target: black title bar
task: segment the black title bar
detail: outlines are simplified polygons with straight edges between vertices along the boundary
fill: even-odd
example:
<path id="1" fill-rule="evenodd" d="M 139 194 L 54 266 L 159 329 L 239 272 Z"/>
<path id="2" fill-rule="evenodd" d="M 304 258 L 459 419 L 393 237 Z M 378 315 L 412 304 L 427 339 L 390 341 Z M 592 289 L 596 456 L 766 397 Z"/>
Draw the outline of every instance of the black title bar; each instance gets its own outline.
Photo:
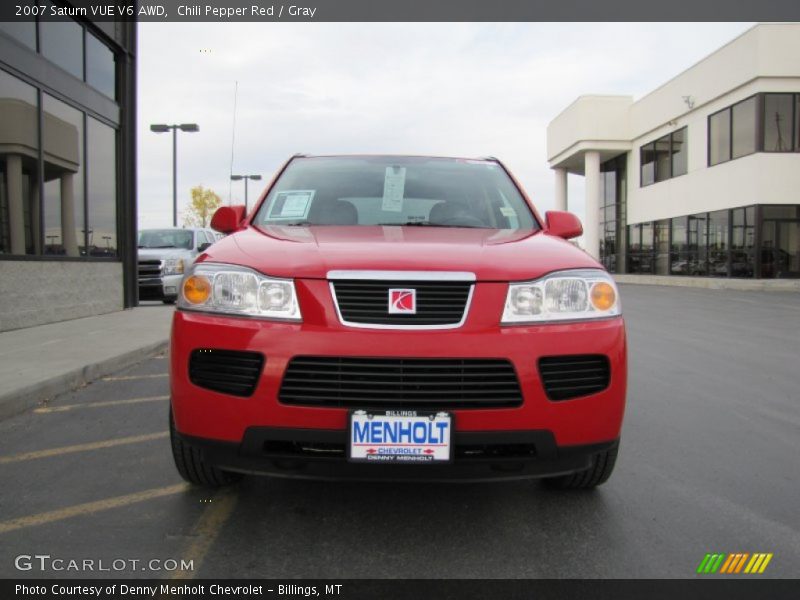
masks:
<path id="1" fill-rule="evenodd" d="M 646 21 L 800 21 L 800 0 L 696 0 L 692 2 L 649 2 L 641 0 L 299 0 L 283 3 L 272 0 L 75 0 L 53 4 L 30 0 L 3 0 L 0 4 L 0 21 L 77 18 L 95 21 L 188 22 L 472 22 L 616 21 L 621 22 Z"/>
<path id="2" fill-rule="evenodd" d="M 712 600 L 718 598 L 728 600 L 751 600 L 765 598 L 772 600 L 797 599 L 798 580 L 775 580 L 755 578 L 708 578 L 686 580 L 523 580 L 414 580 L 370 579 L 348 580 L 208 580 L 130 580 L 88 579 L 0 580 L 0 598 L 7 600 L 35 599 L 42 600 L 117 600 L 176 599 L 220 600 L 224 599 L 253 600 L 269 599 L 292 600 L 316 599 L 329 600 L 359 600 L 363 598 L 387 600 L 424 600 L 429 598 L 467 600 L 496 598 L 501 599 L 569 600 L 574 599 L 611 600 L 645 599 L 650 600 Z"/>

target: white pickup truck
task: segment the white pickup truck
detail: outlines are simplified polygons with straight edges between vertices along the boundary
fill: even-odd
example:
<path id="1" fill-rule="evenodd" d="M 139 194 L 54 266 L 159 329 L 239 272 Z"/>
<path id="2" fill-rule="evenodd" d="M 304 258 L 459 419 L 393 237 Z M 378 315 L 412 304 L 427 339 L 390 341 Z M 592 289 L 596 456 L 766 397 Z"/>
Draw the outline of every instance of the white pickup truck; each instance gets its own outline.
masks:
<path id="1" fill-rule="evenodd" d="M 192 264 L 197 256 L 212 244 L 219 239 L 220 234 L 210 229 L 172 228 L 140 230 L 138 236 L 138 280 L 139 300 L 160 300 L 168 304 L 174 303 L 177 297 L 179 286 L 185 270 Z"/>

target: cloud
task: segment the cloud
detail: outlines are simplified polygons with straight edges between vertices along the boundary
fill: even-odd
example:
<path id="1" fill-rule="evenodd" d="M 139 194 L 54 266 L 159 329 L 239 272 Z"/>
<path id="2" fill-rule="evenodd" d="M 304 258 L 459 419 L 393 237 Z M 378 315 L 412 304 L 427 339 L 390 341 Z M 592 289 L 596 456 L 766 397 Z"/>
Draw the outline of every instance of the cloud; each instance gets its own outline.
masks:
<path id="1" fill-rule="evenodd" d="M 284 161 L 294 153 L 407 153 L 473 156 L 497 155 L 511 168 L 542 212 L 551 207 L 554 182 L 545 156 L 546 124 L 581 93 L 603 93 L 641 96 L 693 64 L 750 26 L 742 23 L 698 24 L 519 23 L 507 24 L 437 23 L 430 24 L 324 23 L 176 24 L 140 23 L 139 28 L 139 160 L 138 169 L 139 223 L 144 228 L 171 224 L 172 189 L 171 136 L 149 132 L 149 123 L 197 122 L 200 133 L 178 133 L 178 209 L 188 204 L 190 187 L 200 184 L 213 188 L 225 201 L 244 202 L 243 182 L 229 182 L 233 128 L 234 86 L 238 83 L 233 169 L 235 173 L 259 173 L 266 181 L 250 183 L 251 201 Z M 582 178 L 570 177 L 570 209 L 583 216 Z"/>

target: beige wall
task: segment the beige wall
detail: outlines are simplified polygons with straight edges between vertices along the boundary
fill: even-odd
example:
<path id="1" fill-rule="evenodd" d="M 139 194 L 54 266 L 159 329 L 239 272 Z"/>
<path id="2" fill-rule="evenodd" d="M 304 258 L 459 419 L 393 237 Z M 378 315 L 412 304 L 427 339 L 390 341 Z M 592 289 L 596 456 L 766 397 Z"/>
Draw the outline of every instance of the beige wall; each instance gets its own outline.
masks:
<path id="1" fill-rule="evenodd" d="M 0 260 L 0 331 L 14 329 L 123 310 L 122 264 L 118 262 L 88 262 L 21 260 Z"/>
<path id="2" fill-rule="evenodd" d="M 548 156 L 551 167 L 565 167 L 572 173 L 583 174 L 583 156 L 587 150 L 600 150 L 602 160 L 626 152 L 628 176 L 627 219 L 629 224 L 753 204 L 800 204 L 800 154 L 759 153 L 711 167 L 707 165 L 708 115 L 759 92 L 800 92 L 800 24 L 762 24 L 751 29 L 636 102 L 624 96 L 582 96 L 555 118 L 548 127 Z M 641 188 L 639 147 L 683 126 L 688 126 L 688 174 Z M 683 96 L 690 96 L 694 104 L 690 109 Z"/>

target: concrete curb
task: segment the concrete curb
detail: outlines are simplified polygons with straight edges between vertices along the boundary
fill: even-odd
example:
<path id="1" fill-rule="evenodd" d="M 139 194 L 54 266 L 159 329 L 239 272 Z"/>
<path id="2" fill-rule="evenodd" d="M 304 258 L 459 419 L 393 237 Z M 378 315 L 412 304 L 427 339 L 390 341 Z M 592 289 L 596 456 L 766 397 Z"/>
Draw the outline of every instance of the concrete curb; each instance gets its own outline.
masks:
<path id="1" fill-rule="evenodd" d="M 616 282 L 622 284 L 671 286 L 704 289 L 777 292 L 800 292 L 800 280 L 778 279 L 735 279 L 698 277 L 614 274 L 613 276 Z"/>
<path id="2" fill-rule="evenodd" d="M 76 389 L 90 382 L 120 370 L 126 368 L 167 350 L 169 343 L 166 339 L 122 354 L 110 357 L 98 362 L 88 364 L 84 366 L 0 396 L 0 421 L 24 412 L 36 406 L 44 400 Z"/>

